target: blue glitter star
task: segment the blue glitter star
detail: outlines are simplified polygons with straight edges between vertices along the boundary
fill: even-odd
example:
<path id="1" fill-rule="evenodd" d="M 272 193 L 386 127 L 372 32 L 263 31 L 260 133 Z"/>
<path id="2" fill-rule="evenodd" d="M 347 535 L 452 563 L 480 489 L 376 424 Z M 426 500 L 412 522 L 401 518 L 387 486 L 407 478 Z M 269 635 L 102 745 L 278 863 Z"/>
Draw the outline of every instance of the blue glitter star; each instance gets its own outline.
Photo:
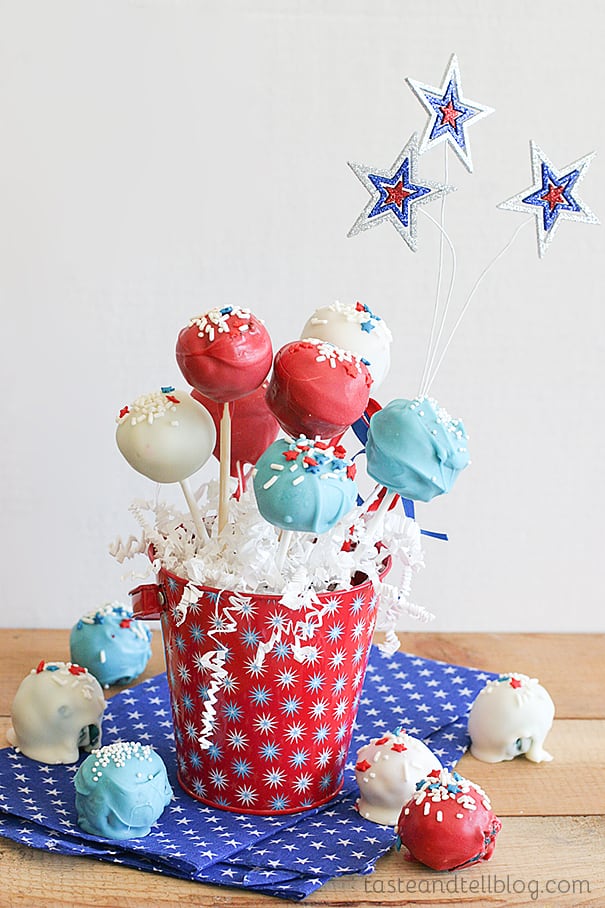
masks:
<path id="1" fill-rule="evenodd" d="M 450 60 L 440 87 L 433 87 L 409 78 L 406 81 L 429 115 L 429 120 L 422 136 L 419 151 L 420 155 L 443 140 L 449 144 L 470 173 L 473 169 L 470 147 L 467 132 L 468 127 L 493 112 L 493 108 L 463 98 L 458 61 L 455 53 Z"/>
<path id="2" fill-rule="evenodd" d="M 369 202 L 348 233 L 349 238 L 384 220 L 390 221 L 413 251 L 417 249 L 417 234 L 416 211 L 417 206 L 432 201 L 447 192 L 453 191 L 454 187 L 444 185 L 425 180 L 420 181 L 416 171 L 418 152 L 417 134 L 413 134 L 390 169 L 382 170 L 365 165 L 349 162 L 349 166 L 372 196 Z"/>
<path id="3" fill-rule="evenodd" d="M 565 219 L 597 224 L 599 221 L 589 208 L 575 194 L 575 189 L 582 180 L 594 154 L 589 154 L 558 171 L 535 143 L 531 140 L 530 147 L 533 185 L 522 192 L 499 204 L 498 208 L 535 214 L 539 257 L 543 256 L 552 241 L 561 219 Z"/>

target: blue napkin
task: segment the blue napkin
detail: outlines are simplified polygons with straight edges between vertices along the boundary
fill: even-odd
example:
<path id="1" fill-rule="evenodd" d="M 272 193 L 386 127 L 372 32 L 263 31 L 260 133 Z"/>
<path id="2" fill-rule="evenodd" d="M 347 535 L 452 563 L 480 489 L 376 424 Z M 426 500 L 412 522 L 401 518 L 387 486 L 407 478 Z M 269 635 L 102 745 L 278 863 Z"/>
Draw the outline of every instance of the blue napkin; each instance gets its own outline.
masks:
<path id="1" fill-rule="evenodd" d="M 115 842 L 86 834 L 77 824 L 73 779 L 78 765 L 46 765 L 31 760 L 9 748 L 0 751 L 0 834 L 30 846 L 60 853 L 85 855 L 153 872 L 203 882 L 240 887 L 289 899 L 302 899 L 336 875 L 372 872 L 377 859 L 391 847 L 395 838 L 392 828 L 379 826 L 361 818 L 354 807 L 358 792 L 353 771 L 357 749 L 374 737 L 401 728 L 426 742 L 445 766 L 453 767 L 468 746 L 466 727 L 469 708 L 483 685 L 493 674 L 400 653 L 385 657 L 373 646 L 341 793 L 326 805 L 300 814 L 269 817 L 250 816 L 212 809 L 190 798 L 178 787 L 168 689 L 166 675 L 160 675 L 114 697 L 108 702 L 103 725 L 103 744 L 118 740 L 137 740 L 154 746 L 165 762 L 175 796 L 150 834 L 146 838 Z"/>

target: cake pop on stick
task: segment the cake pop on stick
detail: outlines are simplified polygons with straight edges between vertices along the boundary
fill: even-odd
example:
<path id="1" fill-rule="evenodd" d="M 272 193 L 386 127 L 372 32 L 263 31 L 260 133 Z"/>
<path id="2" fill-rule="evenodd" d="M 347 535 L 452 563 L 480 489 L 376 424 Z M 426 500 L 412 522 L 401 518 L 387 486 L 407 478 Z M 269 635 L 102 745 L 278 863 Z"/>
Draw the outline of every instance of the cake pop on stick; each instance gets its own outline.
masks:
<path id="1" fill-rule="evenodd" d="M 427 502 L 436 496 L 448 492 L 459 474 L 469 464 L 468 438 L 462 421 L 453 418 L 431 398 L 417 398 L 413 400 L 397 399 L 372 415 L 369 426 L 366 448 L 368 474 L 383 486 L 405 498 Z"/>
<path id="2" fill-rule="evenodd" d="M 278 548 L 277 567 L 281 570 L 293 531 L 323 534 L 333 527 L 355 506 L 357 495 L 354 464 L 344 458 L 344 449 L 335 448 L 319 440 L 312 441 L 302 435 L 295 441 L 279 439 L 270 446 L 257 462 L 253 483 L 256 500 L 261 515 L 270 523 L 284 531 Z"/>
<path id="3" fill-rule="evenodd" d="M 372 391 L 374 392 L 383 381 L 390 368 L 390 345 L 392 341 L 392 335 L 383 319 L 373 313 L 367 305 L 357 302 L 353 305 L 342 304 L 337 301 L 331 305 L 318 308 L 305 324 L 300 338 L 316 338 L 330 343 L 342 349 L 350 351 L 365 361 L 372 377 Z"/>
<path id="4" fill-rule="evenodd" d="M 341 434 L 362 415 L 368 403 L 372 379 L 366 363 L 353 353 L 318 339 L 308 338 L 286 344 L 276 353 L 273 371 L 267 391 L 267 403 L 283 429 L 294 439 L 303 434 L 309 438 L 331 439 Z"/>
<path id="5" fill-rule="evenodd" d="M 131 404 L 122 408 L 117 418 L 116 441 L 119 449 L 129 464 L 138 472 L 159 483 L 179 483 L 186 499 L 199 539 L 207 541 L 208 535 L 195 501 L 186 480 L 204 465 L 211 455 L 215 443 L 216 433 L 212 419 L 208 411 L 185 391 L 178 391 L 171 387 L 165 387 L 158 391 L 140 396 Z"/>
<path id="6" fill-rule="evenodd" d="M 265 382 L 252 393 L 229 404 L 231 419 L 231 450 L 230 475 L 241 482 L 243 464 L 254 465 L 262 454 L 277 437 L 279 430 L 279 424 L 269 409 L 265 398 L 267 383 Z M 218 437 L 222 406 L 194 389 L 192 393 L 193 398 L 203 405 L 212 416 Z M 218 440 L 213 452 L 217 460 L 221 459 Z"/>
<path id="7" fill-rule="evenodd" d="M 272 347 L 269 335 L 263 324 L 248 309 L 228 306 L 210 310 L 201 316 L 191 319 L 188 325 L 179 332 L 176 348 L 176 357 L 183 376 L 196 391 L 222 405 L 219 431 L 220 443 L 219 513 L 218 526 L 219 534 L 226 524 L 228 517 L 229 483 L 231 460 L 231 427 L 229 403 L 250 394 L 262 384 L 270 370 L 272 359 Z"/>

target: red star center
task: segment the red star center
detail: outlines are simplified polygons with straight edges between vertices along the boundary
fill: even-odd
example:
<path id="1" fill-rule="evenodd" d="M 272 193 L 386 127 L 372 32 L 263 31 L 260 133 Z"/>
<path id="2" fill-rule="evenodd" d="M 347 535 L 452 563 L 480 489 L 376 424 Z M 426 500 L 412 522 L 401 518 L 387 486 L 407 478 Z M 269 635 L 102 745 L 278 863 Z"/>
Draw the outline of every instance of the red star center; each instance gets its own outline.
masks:
<path id="1" fill-rule="evenodd" d="M 391 746 L 391 750 L 395 751 L 396 752 L 402 752 L 407 750 L 407 748 L 405 744 L 401 743 L 396 743 Z"/>
<path id="2" fill-rule="evenodd" d="M 411 194 L 413 193 L 404 188 L 402 179 L 398 183 L 393 186 L 384 186 L 386 193 L 386 197 L 384 201 L 384 206 L 393 204 L 400 209 L 403 203 Z"/>
<path id="3" fill-rule="evenodd" d="M 514 678 L 510 678 L 510 686 L 515 689 L 517 689 L 521 687 L 522 686 L 522 682 L 518 679 Z"/>
<path id="4" fill-rule="evenodd" d="M 287 461 L 293 461 L 297 459 L 301 451 L 295 450 L 288 450 L 283 452 L 283 456 L 285 457 Z"/>
<path id="5" fill-rule="evenodd" d="M 454 106 L 451 98 L 446 106 L 439 106 L 442 113 L 442 119 L 441 126 L 447 125 L 455 127 L 456 125 L 456 119 L 461 115 L 462 111 L 457 110 Z"/>
<path id="6" fill-rule="evenodd" d="M 549 182 L 549 188 L 547 193 L 541 197 L 541 200 L 548 202 L 551 213 L 557 205 L 565 204 L 566 200 L 564 195 L 565 187 L 558 185 Z"/>

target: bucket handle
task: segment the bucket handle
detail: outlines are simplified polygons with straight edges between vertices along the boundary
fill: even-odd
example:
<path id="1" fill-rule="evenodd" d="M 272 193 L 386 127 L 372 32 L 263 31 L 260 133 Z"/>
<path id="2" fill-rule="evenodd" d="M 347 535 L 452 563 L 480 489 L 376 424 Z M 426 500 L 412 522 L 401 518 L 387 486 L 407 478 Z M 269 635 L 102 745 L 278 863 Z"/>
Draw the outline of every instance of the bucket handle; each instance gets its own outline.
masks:
<path id="1" fill-rule="evenodd" d="M 141 585 L 130 591 L 129 594 L 135 618 L 154 620 L 160 619 L 166 602 L 165 595 L 160 585 L 154 583 Z"/>

